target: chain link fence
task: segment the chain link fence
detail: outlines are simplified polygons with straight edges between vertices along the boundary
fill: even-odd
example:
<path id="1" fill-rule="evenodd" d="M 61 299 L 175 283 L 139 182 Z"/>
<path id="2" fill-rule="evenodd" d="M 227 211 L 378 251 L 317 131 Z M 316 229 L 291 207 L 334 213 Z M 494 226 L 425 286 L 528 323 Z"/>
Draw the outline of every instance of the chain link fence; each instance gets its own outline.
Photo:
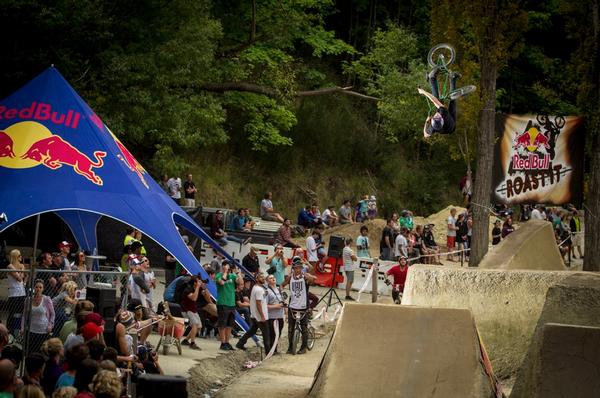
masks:
<path id="1" fill-rule="evenodd" d="M 64 342 L 70 333 L 76 331 L 75 307 L 79 301 L 87 299 L 94 304 L 94 311 L 100 313 L 109 325 L 110 319 L 127 296 L 128 274 L 111 267 L 101 267 L 101 271 L 72 271 L 41 268 L 17 271 L 10 269 L 0 269 L 0 320 L 9 331 L 9 345 L 22 350 L 23 358 L 32 353 L 41 351 L 43 342 L 52 337 L 58 337 Z M 104 312 L 103 308 L 108 304 L 104 296 L 96 293 L 100 291 L 108 292 L 112 306 Z"/>

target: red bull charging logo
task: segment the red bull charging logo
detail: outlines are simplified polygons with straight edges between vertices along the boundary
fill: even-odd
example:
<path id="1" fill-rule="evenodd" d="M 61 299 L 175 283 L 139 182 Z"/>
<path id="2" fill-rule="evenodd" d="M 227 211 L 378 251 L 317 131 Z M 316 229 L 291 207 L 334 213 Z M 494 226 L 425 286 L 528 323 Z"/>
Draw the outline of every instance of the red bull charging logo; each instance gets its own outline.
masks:
<path id="1" fill-rule="evenodd" d="M 64 166 L 70 167 L 78 174 L 97 185 L 103 185 L 103 180 L 94 171 L 104 166 L 104 159 L 107 153 L 103 151 L 93 151 L 94 161 L 62 137 L 54 134 L 50 130 L 40 123 L 31 121 L 17 122 L 0 132 L 0 166 L 10 168 L 29 168 L 42 165 L 52 170 L 58 169 Z"/>

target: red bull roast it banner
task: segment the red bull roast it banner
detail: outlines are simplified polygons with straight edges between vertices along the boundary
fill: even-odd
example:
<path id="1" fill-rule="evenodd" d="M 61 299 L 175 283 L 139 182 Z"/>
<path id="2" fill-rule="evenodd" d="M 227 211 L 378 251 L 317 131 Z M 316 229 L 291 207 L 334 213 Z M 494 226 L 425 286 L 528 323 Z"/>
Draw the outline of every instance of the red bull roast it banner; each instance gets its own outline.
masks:
<path id="1" fill-rule="evenodd" d="M 525 115 L 502 115 L 497 118 L 496 127 L 499 136 L 496 142 L 492 202 L 510 205 L 525 203 L 542 203 L 558 205 L 568 203 L 578 204 L 582 202 L 583 181 L 584 143 L 583 118 L 571 116 Z"/>

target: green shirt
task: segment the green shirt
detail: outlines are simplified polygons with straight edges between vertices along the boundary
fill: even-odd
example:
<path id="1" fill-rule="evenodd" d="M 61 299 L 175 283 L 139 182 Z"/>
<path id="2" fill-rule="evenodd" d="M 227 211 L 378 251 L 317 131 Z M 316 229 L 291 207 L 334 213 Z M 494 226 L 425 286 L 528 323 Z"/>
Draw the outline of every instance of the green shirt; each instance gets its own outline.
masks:
<path id="1" fill-rule="evenodd" d="M 223 277 L 223 273 L 219 273 L 216 275 L 217 295 L 217 305 L 223 305 L 233 307 L 236 305 L 235 301 L 235 297 L 236 283 L 237 277 L 235 274 L 231 273 L 228 274 L 227 279 L 222 286 L 219 282 Z"/>

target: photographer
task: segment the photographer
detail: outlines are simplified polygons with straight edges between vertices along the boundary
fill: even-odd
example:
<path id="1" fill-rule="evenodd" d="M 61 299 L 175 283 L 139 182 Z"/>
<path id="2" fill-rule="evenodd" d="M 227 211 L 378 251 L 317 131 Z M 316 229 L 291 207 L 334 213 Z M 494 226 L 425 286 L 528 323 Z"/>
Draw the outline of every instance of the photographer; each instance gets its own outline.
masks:
<path id="1" fill-rule="evenodd" d="M 279 338 L 281 338 L 284 324 L 284 315 L 287 305 L 285 302 L 281 291 L 276 284 L 276 279 L 274 275 L 269 275 L 267 278 L 268 298 L 267 296 L 268 319 L 270 335 L 270 348 L 275 344 L 275 326 L 274 324 L 277 319 L 278 322 Z M 277 348 L 275 348 L 275 353 L 277 353 Z"/>
<path id="2" fill-rule="evenodd" d="M 202 325 L 197 308 L 197 302 L 203 282 L 200 278 L 193 276 L 187 284 L 183 292 L 181 300 L 181 305 L 184 316 L 189 319 L 190 330 L 189 334 L 181 341 L 181 345 L 189 345 L 190 348 L 194 350 L 200 350 L 200 347 L 196 346 L 195 339 L 199 329 Z"/>
<path id="3" fill-rule="evenodd" d="M 149 348 L 145 345 L 139 345 L 138 348 L 138 358 L 142 365 L 145 373 L 150 374 L 158 374 L 163 375 L 164 373 L 160 365 L 158 360 L 158 356 L 157 352 Z"/>
<path id="4" fill-rule="evenodd" d="M 277 287 L 283 283 L 285 276 L 285 267 L 289 266 L 283 252 L 283 246 L 277 243 L 274 254 L 266 259 L 266 264 L 271 267 L 267 270 L 267 273 L 274 275 Z"/>
<path id="5" fill-rule="evenodd" d="M 242 276 L 238 268 L 233 265 L 230 271 L 230 264 L 224 264 L 222 268 L 224 272 L 216 274 L 217 294 L 217 305 L 218 319 L 219 335 L 221 343 L 220 350 L 230 351 L 235 349 L 230 344 L 231 334 L 235 321 L 235 295 L 236 285 L 243 284 Z"/>

